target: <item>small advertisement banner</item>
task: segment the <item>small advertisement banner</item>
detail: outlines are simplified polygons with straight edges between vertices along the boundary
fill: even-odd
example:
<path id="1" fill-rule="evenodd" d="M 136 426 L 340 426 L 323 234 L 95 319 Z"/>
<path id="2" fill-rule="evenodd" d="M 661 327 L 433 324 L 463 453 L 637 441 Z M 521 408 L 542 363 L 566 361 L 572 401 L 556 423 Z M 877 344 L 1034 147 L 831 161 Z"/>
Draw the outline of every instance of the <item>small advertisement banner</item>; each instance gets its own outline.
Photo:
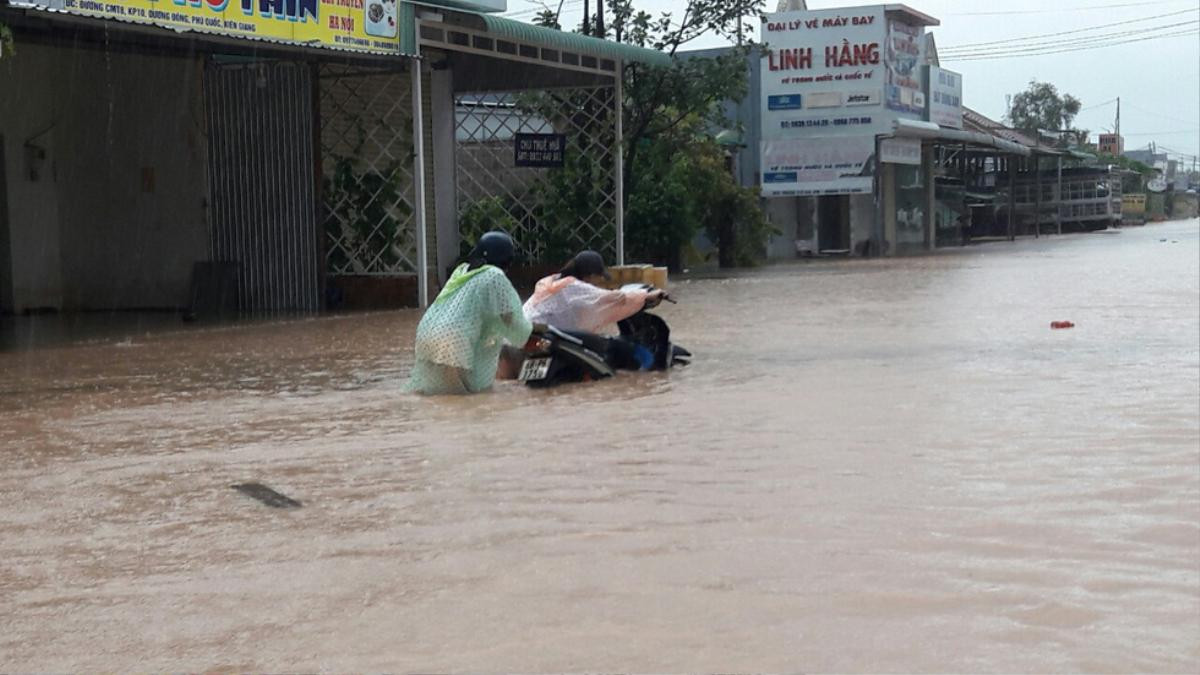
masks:
<path id="1" fill-rule="evenodd" d="M 962 75 L 936 66 L 927 66 L 926 80 L 928 88 L 927 103 L 927 121 L 949 128 L 963 129 L 962 91 Z"/>
<path id="2" fill-rule="evenodd" d="M 880 160 L 884 163 L 915 165 L 921 165 L 922 146 L 921 140 L 916 138 L 885 138 L 880 141 Z"/>
<path id="3" fill-rule="evenodd" d="M 566 134 L 520 133 L 515 133 L 514 138 L 514 166 L 519 167 L 527 167 L 558 168 L 564 166 L 564 162 L 566 143 Z"/>
<path id="4" fill-rule="evenodd" d="M 14 5 L 63 11 L 72 14 L 245 38 L 259 38 L 318 47 L 325 47 L 384 54 L 399 54 L 398 21 L 398 0 L 14 0 Z"/>
<path id="5" fill-rule="evenodd" d="M 802 108 L 802 97 L 799 93 L 789 95 L 776 95 L 768 96 L 768 110 L 772 111 L 779 110 L 797 110 Z"/>
<path id="6" fill-rule="evenodd" d="M 870 136 L 768 140 L 761 143 L 762 165 L 762 196 L 767 197 L 870 193 L 872 189 L 873 169 L 871 159 L 875 139 Z"/>
<path id="7" fill-rule="evenodd" d="M 922 49 L 924 42 L 923 34 L 924 29 L 896 21 L 889 21 L 885 63 L 887 72 L 885 91 L 885 101 L 888 108 L 905 113 L 915 113 L 923 115 L 925 111 L 924 87 L 921 82 Z"/>

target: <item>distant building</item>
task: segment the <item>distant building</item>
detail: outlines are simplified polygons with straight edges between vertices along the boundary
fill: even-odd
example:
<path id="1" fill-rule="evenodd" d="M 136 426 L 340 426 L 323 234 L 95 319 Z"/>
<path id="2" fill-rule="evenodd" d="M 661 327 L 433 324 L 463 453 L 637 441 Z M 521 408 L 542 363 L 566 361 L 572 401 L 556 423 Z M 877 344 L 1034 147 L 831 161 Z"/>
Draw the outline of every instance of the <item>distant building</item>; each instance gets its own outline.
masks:
<path id="1" fill-rule="evenodd" d="M 1116 134 L 1099 134 L 1098 147 L 1100 152 L 1118 156 L 1124 153 L 1123 138 Z"/>

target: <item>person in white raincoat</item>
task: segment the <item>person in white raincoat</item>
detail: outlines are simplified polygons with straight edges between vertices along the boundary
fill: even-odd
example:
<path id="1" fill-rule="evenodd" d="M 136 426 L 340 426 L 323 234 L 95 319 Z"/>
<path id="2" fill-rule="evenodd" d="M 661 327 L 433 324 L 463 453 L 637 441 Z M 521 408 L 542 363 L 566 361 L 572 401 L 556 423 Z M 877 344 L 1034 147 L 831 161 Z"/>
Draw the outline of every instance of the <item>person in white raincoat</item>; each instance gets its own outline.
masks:
<path id="1" fill-rule="evenodd" d="M 514 246 L 510 236 L 494 230 L 483 235 L 465 262 L 457 268 L 419 323 L 416 336 L 415 363 L 406 389 L 423 394 L 458 394 L 473 393 L 489 389 L 495 380 L 501 350 L 505 343 L 522 346 L 530 336 L 532 325 L 523 314 L 519 296 L 504 273 L 514 256 Z"/>
<path id="2" fill-rule="evenodd" d="M 646 306 L 649 300 L 652 307 L 666 295 L 664 290 L 606 290 L 596 285 L 611 278 L 599 253 L 586 250 L 579 253 L 556 274 L 545 277 L 537 282 L 534 293 L 523 306 L 525 317 L 533 322 L 551 325 L 558 329 L 602 334 L 615 332 L 614 324 L 635 314 Z"/>

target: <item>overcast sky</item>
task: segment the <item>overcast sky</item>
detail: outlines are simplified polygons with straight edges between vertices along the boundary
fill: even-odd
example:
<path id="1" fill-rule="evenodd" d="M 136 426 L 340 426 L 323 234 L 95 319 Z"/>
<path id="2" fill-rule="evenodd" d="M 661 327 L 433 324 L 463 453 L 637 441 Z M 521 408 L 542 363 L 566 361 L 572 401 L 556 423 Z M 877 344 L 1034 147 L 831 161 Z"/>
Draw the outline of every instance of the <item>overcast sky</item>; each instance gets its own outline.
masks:
<path id="1" fill-rule="evenodd" d="M 1133 20 L 1147 20 L 1039 40 L 1078 39 L 1094 34 L 1130 32 L 1126 40 L 1144 36 L 1131 32 L 1200 18 L 1199 0 L 961 0 L 916 0 L 904 4 L 941 20 L 941 25 L 932 29 L 942 55 L 942 66 L 964 74 L 964 104 L 998 120 L 1005 114 L 1006 96 L 1023 90 L 1031 79 L 1050 82 L 1081 100 L 1084 108 L 1075 124 L 1096 133 L 1113 127 L 1116 105 L 1106 101 L 1121 97 L 1121 128 L 1128 149 L 1142 148 L 1152 142 L 1187 155 L 1200 155 L 1200 37 L 1194 35 L 1171 37 L 1055 54 L 956 62 L 945 54 L 948 47 L 1065 32 Z M 635 0 L 635 7 L 656 14 L 662 11 L 680 12 L 686 0 Z M 532 0 L 509 0 L 509 14 L 523 20 L 542 3 Z M 582 14 L 582 0 L 565 0 L 561 23 L 575 26 Z M 860 6 L 871 3 L 809 0 L 808 9 Z M 722 46 L 723 42 L 715 37 L 696 42 L 695 48 Z M 1153 19 L 1147 18 L 1187 10 L 1191 12 Z M 768 9 L 773 11 L 778 0 L 769 0 Z M 1195 25 L 1162 30 L 1187 30 Z"/>

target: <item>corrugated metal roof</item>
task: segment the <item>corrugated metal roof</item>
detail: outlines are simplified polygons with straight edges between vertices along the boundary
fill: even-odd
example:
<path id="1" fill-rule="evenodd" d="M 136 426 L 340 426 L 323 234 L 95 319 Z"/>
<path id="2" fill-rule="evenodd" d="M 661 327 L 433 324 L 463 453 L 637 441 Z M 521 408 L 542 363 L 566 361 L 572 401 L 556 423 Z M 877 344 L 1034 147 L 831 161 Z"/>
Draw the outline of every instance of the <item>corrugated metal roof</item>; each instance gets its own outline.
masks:
<path id="1" fill-rule="evenodd" d="M 663 52 L 539 26 L 497 16 L 484 14 L 476 14 L 486 26 L 488 32 L 514 40 L 559 49 L 572 51 L 627 62 L 635 62 L 661 66 L 671 65 L 672 58 Z"/>

